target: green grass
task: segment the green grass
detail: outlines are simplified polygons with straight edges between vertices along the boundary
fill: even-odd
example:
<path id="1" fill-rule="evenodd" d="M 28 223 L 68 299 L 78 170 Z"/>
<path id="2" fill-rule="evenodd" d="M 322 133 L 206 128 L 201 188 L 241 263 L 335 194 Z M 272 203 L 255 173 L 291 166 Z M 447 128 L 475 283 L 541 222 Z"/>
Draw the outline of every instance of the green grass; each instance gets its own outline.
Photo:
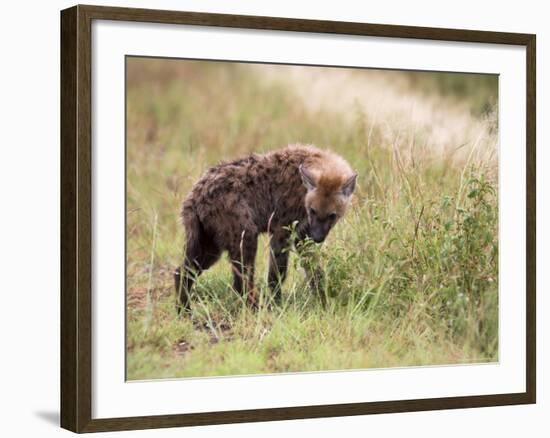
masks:
<path id="1" fill-rule="evenodd" d="M 494 146 L 494 137 L 468 138 L 464 160 L 455 160 L 453 153 L 431 153 L 439 146 L 430 143 L 430 131 L 393 126 L 391 121 L 374 120 L 356 104 L 350 109 L 354 117 L 328 110 L 312 111 L 291 89 L 280 82 L 263 80 L 257 71 L 243 65 L 181 61 L 129 59 L 128 63 L 127 226 L 127 378 L 132 379 L 204 376 L 483 362 L 498 360 L 498 216 L 496 163 L 478 158 L 477 150 Z M 184 231 L 179 220 L 181 202 L 202 172 L 217 161 L 277 148 L 297 141 L 330 148 L 344 156 L 358 172 L 358 186 L 351 208 L 321 247 L 311 246 L 326 275 L 327 308 L 323 308 L 317 296 L 308 289 L 301 267 L 305 261 L 292 249 L 289 277 L 283 285 L 283 305 L 252 312 L 231 288 L 231 274 L 226 257 L 200 277 L 194 290 L 192 318 L 176 318 L 172 271 L 183 259 Z M 256 282 L 263 303 L 271 300 L 266 284 L 268 241 L 263 235 L 258 248 Z M 442 115 L 456 103 L 440 95 Z M 472 99 L 477 107 L 479 96 L 471 91 Z"/>

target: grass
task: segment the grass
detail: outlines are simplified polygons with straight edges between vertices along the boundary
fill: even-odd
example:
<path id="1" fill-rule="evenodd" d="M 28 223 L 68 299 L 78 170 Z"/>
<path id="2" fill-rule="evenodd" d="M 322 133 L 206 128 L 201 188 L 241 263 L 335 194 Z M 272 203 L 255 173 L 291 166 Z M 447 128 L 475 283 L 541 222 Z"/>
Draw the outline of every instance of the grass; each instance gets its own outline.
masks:
<path id="1" fill-rule="evenodd" d="M 229 375 L 498 361 L 498 216 L 495 117 L 487 114 L 496 93 L 481 104 L 471 76 L 457 75 L 447 80 L 464 95 L 448 96 L 435 86 L 431 95 L 404 76 L 399 93 L 416 100 L 420 107 L 428 100 L 437 104 L 438 121 L 408 125 L 388 117 L 375 117 L 372 107 L 352 97 L 332 106 L 311 106 L 294 80 L 285 82 L 292 67 L 278 67 L 168 60 L 149 60 L 132 58 L 128 60 L 127 121 L 127 373 L 129 380 L 158 378 Z M 179 220 L 181 202 L 200 175 L 217 161 L 274 149 L 297 141 L 330 148 L 344 156 L 358 172 L 358 186 L 351 208 L 323 245 L 308 248 L 320 261 L 326 276 L 327 309 L 307 287 L 302 268 L 305 261 L 293 248 L 281 306 L 252 312 L 231 288 L 231 272 L 226 257 L 200 277 L 193 292 L 193 317 L 179 320 L 176 316 L 172 271 L 183 259 L 184 231 Z M 337 90 L 342 94 L 360 95 L 361 80 L 371 86 L 381 72 L 334 70 L 325 74 L 349 74 L 349 87 Z M 268 241 L 263 235 L 258 248 L 256 283 L 264 303 L 271 299 L 266 284 Z M 435 135 L 438 122 L 444 128 L 457 114 L 468 123 L 463 137 Z M 487 78 L 480 85 L 488 97 Z M 468 85 L 460 88 L 461 76 Z"/>

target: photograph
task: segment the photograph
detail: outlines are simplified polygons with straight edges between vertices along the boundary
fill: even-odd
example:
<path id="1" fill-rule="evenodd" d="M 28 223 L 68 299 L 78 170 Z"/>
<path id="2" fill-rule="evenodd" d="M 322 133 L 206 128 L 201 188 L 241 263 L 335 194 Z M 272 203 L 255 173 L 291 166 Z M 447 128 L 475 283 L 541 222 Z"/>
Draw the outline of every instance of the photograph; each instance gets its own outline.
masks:
<path id="1" fill-rule="evenodd" d="M 499 361 L 498 75 L 488 74 L 398 70 L 126 56 L 126 379 L 135 380 L 332 371 L 380 368 L 488 363 Z"/>

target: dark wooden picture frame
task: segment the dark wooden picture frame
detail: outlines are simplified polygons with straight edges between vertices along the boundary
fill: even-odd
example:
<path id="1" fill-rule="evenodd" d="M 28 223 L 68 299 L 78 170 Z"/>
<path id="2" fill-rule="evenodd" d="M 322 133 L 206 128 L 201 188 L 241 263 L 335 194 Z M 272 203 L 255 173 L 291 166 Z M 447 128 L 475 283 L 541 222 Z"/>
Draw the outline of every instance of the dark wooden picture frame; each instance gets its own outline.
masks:
<path id="1" fill-rule="evenodd" d="M 87 432 L 297 419 L 460 408 L 536 403 L 536 341 L 535 226 L 536 208 L 535 103 L 536 80 L 535 73 L 536 35 L 525 34 L 326 21 L 265 17 L 88 6 L 80 5 L 61 11 L 61 426 L 75 432 Z M 91 77 L 91 25 L 93 20 L 108 20 L 307 32 L 385 37 L 517 45 L 526 47 L 526 147 L 527 174 L 526 213 L 526 391 L 520 393 L 326 405 L 169 415 L 98 419 L 92 419 L 92 232 Z"/>

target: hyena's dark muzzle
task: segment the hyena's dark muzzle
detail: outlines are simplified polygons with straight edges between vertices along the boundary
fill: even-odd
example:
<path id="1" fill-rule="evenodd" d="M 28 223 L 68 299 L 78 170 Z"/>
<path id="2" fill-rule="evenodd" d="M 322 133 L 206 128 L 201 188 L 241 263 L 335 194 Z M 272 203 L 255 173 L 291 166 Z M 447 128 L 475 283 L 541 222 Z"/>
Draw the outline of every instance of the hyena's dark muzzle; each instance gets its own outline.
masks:
<path id="1" fill-rule="evenodd" d="M 313 241 L 317 243 L 321 243 L 325 240 L 329 233 L 332 227 L 333 223 L 330 221 L 323 221 L 313 217 L 310 221 L 310 227 L 309 225 L 308 235 Z"/>

